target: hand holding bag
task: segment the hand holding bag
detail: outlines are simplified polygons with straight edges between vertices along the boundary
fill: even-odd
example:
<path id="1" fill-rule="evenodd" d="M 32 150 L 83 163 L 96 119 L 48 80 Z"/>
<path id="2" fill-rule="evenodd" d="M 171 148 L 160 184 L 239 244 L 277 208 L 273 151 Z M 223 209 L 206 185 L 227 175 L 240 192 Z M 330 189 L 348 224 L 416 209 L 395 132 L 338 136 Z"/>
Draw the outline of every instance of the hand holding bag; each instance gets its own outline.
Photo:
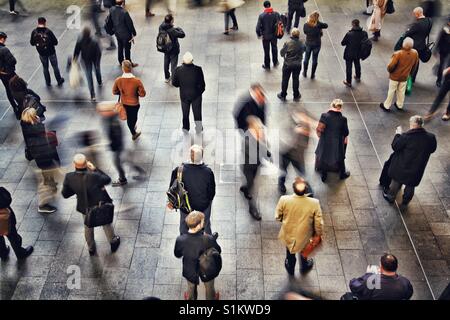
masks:
<path id="1" fill-rule="evenodd" d="M 89 228 L 93 228 L 110 224 L 113 222 L 114 214 L 114 206 L 111 202 L 106 202 L 100 201 L 97 206 L 89 207 L 88 196 L 87 191 L 86 180 L 87 178 L 85 174 L 83 177 L 83 185 L 85 197 L 86 205 L 87 208 L 84 220 L 84 224 Z"/>
<path id="2" fill-rule="evenodd" d="M 126 111 L 121 101 L 120 100 L 120 94 L 118 100 L 118 101 L 115 106 L 115 109 L 118 114 L 119 118 L 119 119 L 124 121 L 127 120 L 127 116 Z"/>

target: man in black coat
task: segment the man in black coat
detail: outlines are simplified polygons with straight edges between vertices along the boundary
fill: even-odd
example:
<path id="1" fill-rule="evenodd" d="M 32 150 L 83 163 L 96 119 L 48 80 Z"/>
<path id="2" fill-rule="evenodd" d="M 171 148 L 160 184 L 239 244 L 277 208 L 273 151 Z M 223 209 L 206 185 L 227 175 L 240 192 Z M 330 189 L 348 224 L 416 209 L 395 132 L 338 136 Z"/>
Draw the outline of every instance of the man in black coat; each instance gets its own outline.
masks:
<path id="1" fill-rule="evenodd" d="M 248 120 L 247 122 L 249 116 L 255 116 L 259 118 L 264 125 L 266 122 L 266 100 L 264 91 L 262 87 L 259 83 L 255 83 L 251 85 L 248 94 L 240 98 L 234 110 L 233 115 L 235 119 L 237 128 L 243 131 L 244 134 L 248 127 Z"/>
<path id="2" fill-rule="evenodd" d="M 180 47 L 178 39 L 185 37 L 185 33 L 182 29 L 178 27 L 174 27 L 174 18 L 172 14 L 169 14 L 165 16 L 164 22 L 160 25 L 159 30 L 160 34 L 163 31 L 167 32 L 172 42 L 172 48 L 168 51 L 164 53 L 164 66 L 165 80 L 169 84 L 171 75 L 173 75 L 178 63 L 178 58 L 180 51 Z M 171 72 L 169 72 L 169 65 L 171 68 Z"/>
<path id="3" fill-rule="evenodd" d="M 49 69 L 49 63 L 51 64 L 54 71 L 54 74 L 59 87 L 64 83 L 64 79 L 61 75 L 59 70 L 57 57 L 55 48 L 58 44 L 58 40 L 54 34 L 50 29 L 46 27 L 46 19 L 43 17 L 38 17 L 38 24 L 37 28 L 32 31 L 30 40 L 30 44 L 36 47 L 43 67 L 43 71 L 45 80 L 47 86 L 51 86 L 51 81 Z"/>
<path id="4" fill-rule="evenodd" d="M 182 164 L 182 181 L 184 184 L 185 189 L 188 193 L 188 197 L 191 208 L 193 210 L 201 211 L 205 216 L 205 222 L 204 229 L 207 234 L 212 235 L 210 219 L 212 202 L 215 196 L 215 179 L 213 171 L 205 164 L 203 162 L 203 147 L 194 144 L 190 149 L 190 156 L 191 162 Z M 188 233 L 188 228 L 185 222 L 188 213 L 180 209 L 180 234 Z M 178 168 L 177 166 L 172 172 L 170 183 L 170 187 L 177 178 Z"/>
<path id="5" fill-rule="evenodd" d="M 129 14 L 123 7 L 124 1 L 122 0 L 116 0 L 116 5 L 111 8 L 109 14 L 113 24 L 114 28 L 114 33 L 117 39 L 118 47 L 118 59 L 120 66 L 124 58 L 125 53 L 125 59 L 131 61 L 131 47 L 134 42 L 134 38 L 137 34 L 132 20 Z M 137 63 L 133 63 L 132 66 L 133 68 L 139 65 Z"/>
<path id="6" fill-rule="evenodd" d="M 281 55 L 284 59 L 282 74 L 282 90 L 277 96 L 281 101 L 286 101 L 287 91 L 289 80 L 292 73 L 293 89 L 293 98 L 296 102 L 300 100 L 301 96 L 299 89 L 299 80 L 302 64 L 303 54 L 305 51 L 305 46 L 301 40 L 299 39 L 300 33 L 299 29 L 293 28 L 291 34 L 291 39 L 285 43 L 281 51 Z"/>
<path id="7" fill-rule="evenodd" d="M 292 22 L 295 13 L 295 16 L 294 27 L 298 29 L 300 18 L 301 17 L 305 17 L 306 15 L 304 4 L 308 0 L 289 0 L 288 3 L 288 22 L 286 28 L 287 31 L 290 32 L 292 26 Z"/>
<path id="8" fill-rule="evenodd" d="M 4 187 L 0 187 L 0 223 L 6 223 L 6 226 L 2 226 L 1 230 L 5 230 L 3 227 L 7 230 L 7 235 L 5 235 L 8 239 L 16 255 L 17 259 L 24 259 L 31 255 L 34 249 L 31 245 L 25 248 L 22 247 L 22 240 L 21 236 L 17 232 L 16 223 L 16 218 L 13 209 L 10 207 L 12 200 L 10 192 Z M 6 245 L 5 240 L 3 235 L 0 235 L 0 260 L 4 261 L 8 259 L 10 250 L 9 246 Z"/>
<path id="9" fill-rule="evenodd" d="M 202 95 L 205 90 L 205 84 L 204 75 L 201 67 L 193 64 L 193 57 L 190 52 L 186 52 L 183 57 L 183 64 L 175 69 L 172 80 L 172 85 L 180 89 L 180 95 L 183 117 L 183 130 L 188 133 L 190 129 L 189 115 L 191 104 L 196 127 L 196 132 L 199 133 L 203 131 L 202 120 Z"/>
<path id="10" fill-rule="evenodd" d="M 439 57 L 439 66 L 437 72 L 437 77 L 436 84 L 439 88 L 442 84 L 443 70 L 450 66 L 450 14 L 447 18 L 447 23 L 443 27 L 440 32 L 436 43 L 435 50 L 436 53 Z"/>
<path id="11" fill-rule="evenodd" d="M 417 115 L 410 118 L 410 130 L 401 134 L 401 127 L 397 128 L 396 134 L 392 143 L 392 148 L 394 151 L 388 173 L 392 180 L 390 187 L 388 192 L 383 192 L 383 196 L 388 202 L 393 203 L 402 185 L 405 185 L 402 206 L 406 206 L 413 198 L 415 187 L 419 185 L 422 178 L 429 159 L 430 155 L 436 151 L 437 144 L 435 135 L 426 131 L 423 127 L 424 121 L 422 117 Z"/>
<path id="12" fill-rule="evenodd" d="M 352 21 L 352 29 L 346 34 L 341 43 L 342 46 L 345 46 L 344 57 L 346 64 L 346 79 L 342 82 L 348 87 L 352 87 L 352 67 L 354 63 L 355 69 L 356 74 L 355 79 L 358 83 L 361 78 L 361 70 L 360 57 L 361 43 L 368 38 L 367 32 L 363 30 L 360 26 L 360 21 L 356 19 Z"/>
<path id="13" fill-rule="evenodd" d="M 353 295 L 359 300 L 409 300 L 413 294 L 413 288 L 409 280 L 402 276 L 397 274 L 398 262 L 397 258 L 391 254 L 384 254 L 381 258 L 379 271 L 369 270 L 361 277 L 352 279 L 349 284 L 350 289 Z"/>
<path id="14" fill-rule="evenodd" d="M 199 258 L 208 248 L 214 248 L 221 254 L 221 247 L 216 243 L 217 236 L 212 236 L 203 232 L 205 218 L 203 213 L 198 211 L 193 211 L 186 217 L 185 222 L 189 228 L 188 232 L 179 236 L 176 240 L 174 251 L 174 255 L 178 258 L 183 258 L 183 277 L 188 281 L 188 291 L 184 293 L 185 300 L 197 300 L 197 287 L 199 284 Z M 219 292 L 216 292 L 214 286 L 214 279 L 204 283 L 206 292 L 206 300 L 219 300 Z"/>
<path id="15" fill-rule="evenodd" d="M 98 205 L 101 202 L 113 202 L 104 187 L 111 182 L 111 178 L 100 170 L 95 167 L 91 162 L 88 162 L 83 154 L 77 154 L 74 158 L 75 171 L 67 173 L 63 184 L 62 195 L 65 199 L 75 195 L 77 196 L 77 211 L 85 215 L 88 208 Z M 112 224 L 102 226 L 106 236 L 110 244 L 112 252 L 116 252 L 120 244 L 120 237 L 115 235 Z M 96 246 L 94 236 L 94 228 L 90 228 L 85 225 L 84 228 L 85 237 L 88 247 L 90 255 L 96 254 Z"/>
<path id="16" fill-rule="evenodd" d="M 16 75 L 15 70 L 15 66 L 17 62 L 15 58 L 5 44 L 7 37 L 6 33 L 0 31 L 0 79 L 4 86 L 6 91 L 7 97 L 12 107 L 17 115 L 18 108 L 17 104 L 13 96 L 9 87 L 9 83 L 10 79 Z"/>
<path id="17" fill-rule="evenodd" d="M 438 94 L 434 100 L 432 105 L 430 109 L 425 117 L 424 116 L 425 120 L 430 120 L 436 113 L 440 105 L 445 98 L 448 94 L 450 90 L 450 66 L 445 69 L 443 73 L 444 79 L 443 83 L 440 88 Z M 442 116 L 442 120 L 445 121 L 449 121 L 450 119 L 450 100 L 449 102 L 446 111 Z"/>
<path id="18" fill-rule="evenodd" d="M 420 60 L 423 60 L 423 57 L 427 49 L 427 38 L 428 38 L 432 28 L 432 19 L 424 16 L 422 7 L 416 7 L 413 11 L 416 21 L 412 24 L 406 32 L 404 36 L 412 38 L 414 41 L 414 47 L 418 52 Z M 419 67 L 419 63 L 416 68 L 411 72 L 412 81 L 415 82 Z"/>
<path id="19" fill-rule="evenodd" d="M 279 13 L 274 11 L 271 5 L 270 1 L 265 1 L 263 5 L 264 5 L 264 12 L 260 14 L 257 22 L 256 29 L 256 33 L 258 38 L 262 38 L 262 42 L 264 51 L 264 63 L 262 67 L 267 70 L 270 70 L 270 47 L 272 50 L 272 55 L 273 65 L 276 66 L 279 64 L 278 59 L 277 38 L 276 33 L 276 29 L 278 21 L 280 21 L 280 17 Z"/>

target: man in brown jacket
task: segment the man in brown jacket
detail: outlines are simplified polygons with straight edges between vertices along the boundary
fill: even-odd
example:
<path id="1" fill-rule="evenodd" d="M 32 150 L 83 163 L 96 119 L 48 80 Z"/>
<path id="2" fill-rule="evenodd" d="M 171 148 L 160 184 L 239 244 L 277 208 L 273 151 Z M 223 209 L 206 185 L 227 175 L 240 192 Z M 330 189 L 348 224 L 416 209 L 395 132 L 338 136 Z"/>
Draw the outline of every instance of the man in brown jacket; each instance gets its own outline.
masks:
<path id="1" fill-rule="evenodd" d="M 407 82 L 408 77 L 417 66 L 419 59 L 418 52 L 413 48 L 414 42 L 412 38 L 408 37 L 404 39 L 401 50 L 395 52 L 392 57 L 387 69 L 390 74 L 389 79 L 389 88 L 387 97 L 385 101 L 378 106 L 384 111 L 389 112 L 395 92 L 398 98 L 394 104 L 397 110 L 402 111 L 404 102 Z"/>
<path id="2" fill-rule="evenodd" d="M 287 249 L 286 254 L 285 267 L 289 275 L 293 276 L 296 262 L 296 253 L 300 253 L 301 264 L 300 267 L 300 272 L 305 273 L 313 268 L 313 260 L 307 258 L 312 249 L 320 243 L 322 234 L 323 224 L 322 214 L 319 200 L 310 197 L 306 194 L 307 186 L 305 179 L 297 177 L 293 184 L 294 194 L 281 197 L 277 205 L 275 218 L 282 223 L 278 238 L 283 242 Z"/>

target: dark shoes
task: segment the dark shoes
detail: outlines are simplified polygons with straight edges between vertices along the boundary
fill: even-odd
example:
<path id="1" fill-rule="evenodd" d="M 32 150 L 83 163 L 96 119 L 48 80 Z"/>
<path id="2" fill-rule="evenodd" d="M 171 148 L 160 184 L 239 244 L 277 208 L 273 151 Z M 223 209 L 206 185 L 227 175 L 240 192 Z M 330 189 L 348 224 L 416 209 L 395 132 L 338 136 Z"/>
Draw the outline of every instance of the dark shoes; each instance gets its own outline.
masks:
<path id="1" fill-rule="evenodd" d="M 321 179 L 323 183 L 325 183 L 327 179 L 327 172 L 321 172 Z"/>
<path id="2" fill-rule="evenodd" d="M 117 251 L 120 245 L 120 237 L 118 236 L 116 236 L 114 240 L 111 243 L 111 252 L 113 253 Z"/>
<path id="3" fill-rule="evenodd" d="M 286 96 L 283 96 L 282 93 L 278 93 L 277 96 L 281 101 L 286 102 Z"/>
<path id="4" fill-rule="evenodd" d="M 285 263 L 284 263 L 286 271 L 287 271 L 290 276 L 294 276 L 295 272 L 295 266 L 293 267 L 289 265 L 288 259 L 285 259 Z"/>
<path id="5" fill-rule="evenodd" d="M 265 69 L 266 71 L 270 70 L 270 66 L 265 66 L 263 63 L 262 68 Z"/>
<path id="6" fill-rule="evenodd" d="M 249 212 L 250 214 L 255 220 L 259 221 L 261 220 L 261 216 L 257 209 L 255 205 L 250 204 L 249 207 Z"/>
<path id="7" fill-rule="evenodd" d="M 215 232 L 212 234 L 212 237 L 216 240 L 217 240 L 219 235 L 217 234 L 219 233 Z"/>
<path id="8" fill-rule="evenodd" d="M 17 257 L 18 260 L 22 260 L 27 258 L 28 257 L 33 253 L 34 249 L 32 246 L 29 246 L 25 248 L 25 252 L 19 257 Z"/>
<path id="9" fill-rule="evenodd" d="M 113 181 L 111 185 L 113 186 L 111 187 L 117 187 L 122 186 L 127 184 L 127 179 L 118 179 L 117 181 Z"/>
<path id="10" fill-rule="evenodd" d="M 141 132 L 137 132 L 132 136 L 132 140 L 135 141 L 141 134 Z"/>
<path id="11" fill-rule="evenodd" d="M 58 80 L 58 86 L 62 86 L 65 81 L 64 77 L 63 79 L 62 77 L 59 82 Z"/>
<path id="12" fill-rule="evenodd" d="M 350 178 L 350 172 L 348 171 L 345 172 L 340 174 L 340 179 L 343 180 L 348 178 L 349 176 Z"/>
<path id="13" fill-rule="evenodd" d="M 307 70 L 304 70 L 302 73 L 303 77 L 306 78 L 307 78 Z"/>
<path id="14" fill-rule="evenodd" d="M 246 186 L 241 186 L 240 188 L 240 192 L 242 192 L 244 196 L 247 200 L 251 200 L 252 198 L 252 196 L 250 195 L 248 190 Z"/>
<path id="15" fill-rule="evenodd" d="M 308 259 L 301 256 L 301 268 L 300 272 L 303 274 L 304 274 L 310 271 L 313 267 L 314 263 L 313 259 Z"/>
<path id="16" fill-rule="evenodd" d="M 351 83 L 350 83 L 345 80 L 343 82 L 344 85 L 350 88 L 352 87 Z"/>
<path id="17" fill-rule="evenodd" d="M 5 251 L 4 255 L 0 256 L 0 260 L 3 261 L 4 261 L 8 260 L 10 251 L 10 247 L 8 245 L 6 248 L 6 253 Z"/>
<path id="18" fill-rule="evenodd" d="M 399 107 L 396 103 L 394 103 L 394 107 L 399 111 L 404 112 L 405 110 L 404 109 Z"/>
<path id="19" fill-rule="evenodd" d="M 48 204 L 44 204 L 46 205 L 40 206 L 38 208 L 38 212 L 41 213 L 46 213 L 50 214 L 56 212 L 57 210 L 57 208 Z"/>
<path id="20" fill-rule="evenodd" d="M 383 198 L 388 202 L 392 204 L 393 202 L 394 204 L 395 199 L 390 198 L 387 192 L 385 192 L 390 190 L 386 189 L 388 190 L 383 189 Z"/>
<path id="21" fill-rule="evenodd" d="M 237 25 L 234 26 L 230 29 L 234 30 L 238 30 L 239 29 Z"/>
<path id="22" fill-rule="evenodd" d="M 284 184 L 279 184 L 278 186 L 278 190 L 281 195 L 285 195 L 287 191 L 287 190 Z"/>
<path id="23" fill-rule="evenodd" d="M 361 78 L 356 77 L 355 75 L 354 77 L 355 81 L 359 83 L 360 81 L 361 83 Z"/>
<path id="24" fill-rule="evenodd" d="M 298 102 L 300 101 L 301 97 L 301 95 L 298 96 L 293 98 L 293 101 Z"/>
<path id="25" fill-rule="evenodd" d="M 92 256 L 96 255 L 96 248 L 92 248 L 94 249 L 89 249 L 89 255 Z"/>
<path id="26" fill-rule="evenodd" d="M 155 15 L 155 14 L 149 11 L 147 11 L 145 15 L 147 18 L 150 17 L 156 16 Z"/>
<path id="27" fill-rule="evenodd" d="M 383 103 L 380 103 L 379 106 L 384 112 L 390 112 L 390 109 L 386 108 Z"/>
<path id="28" fill-rule="evenodd" d="M 277 63 L 274 63 L 274 67 L 278 67 L 279 66 L 279 62 L 275 62 Z"/>

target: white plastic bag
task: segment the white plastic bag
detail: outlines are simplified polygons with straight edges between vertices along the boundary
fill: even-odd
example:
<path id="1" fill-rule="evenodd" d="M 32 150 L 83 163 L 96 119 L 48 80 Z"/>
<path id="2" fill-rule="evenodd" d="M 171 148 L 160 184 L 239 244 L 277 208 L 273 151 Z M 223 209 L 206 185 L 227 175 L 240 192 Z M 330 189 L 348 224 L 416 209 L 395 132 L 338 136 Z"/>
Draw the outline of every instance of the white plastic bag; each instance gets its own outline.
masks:
<path id="1" fill-rule="evenodd" d="M 72 89 L 73 88 L 77 88 L 80 86 L 81 82 L 80 68 L 78 62 L 74 60 L 72 60 L 69 76 L 69 83 Z"/>

